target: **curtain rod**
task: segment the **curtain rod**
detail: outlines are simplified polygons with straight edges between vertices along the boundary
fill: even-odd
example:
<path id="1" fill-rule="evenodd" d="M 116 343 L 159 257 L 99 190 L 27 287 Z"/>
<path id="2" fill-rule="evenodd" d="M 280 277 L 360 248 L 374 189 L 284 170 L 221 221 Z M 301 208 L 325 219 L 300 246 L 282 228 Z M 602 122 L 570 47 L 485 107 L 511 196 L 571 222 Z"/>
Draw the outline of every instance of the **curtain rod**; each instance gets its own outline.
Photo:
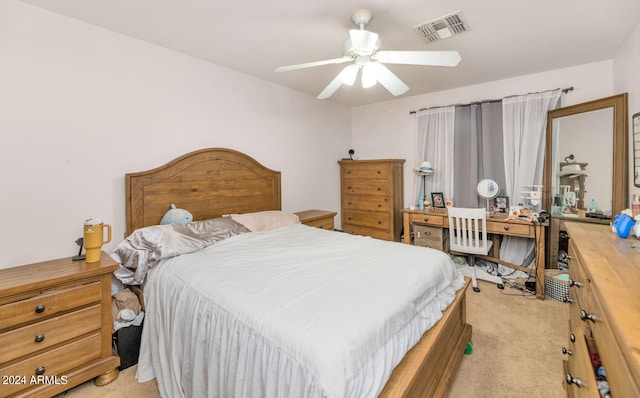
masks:
<path id="1" fill-rule="evenodd" d="M 414 114 L 420 111 L 431 109 L 435 109 L 444 107 L 453 106 L 464 106 L 475 105 L 483 103 L 493 103 L 498 102 L 503 100 L 501 99 L 493 99 L 487 100 L 476 101 L 466 104 L 457 104 L 453 105 L 441 106 L 422 108 L 416 111 L 410 111 L 410 114 Z M 561 93 L 565 94 L 568 92 L 573 90 L 574 88 L 572 85 L 571 87 L 563 88 Z M 502 98 L 509 98 L 517 95 L 513 95 Z M 555 91 L 553 90 L 547 90 L 542 92 L 551 91 Z M 536 94 L 534 93 L 526 93 L 529 94 Z M 540 91 L 536 93 L 541 93 Z"/>

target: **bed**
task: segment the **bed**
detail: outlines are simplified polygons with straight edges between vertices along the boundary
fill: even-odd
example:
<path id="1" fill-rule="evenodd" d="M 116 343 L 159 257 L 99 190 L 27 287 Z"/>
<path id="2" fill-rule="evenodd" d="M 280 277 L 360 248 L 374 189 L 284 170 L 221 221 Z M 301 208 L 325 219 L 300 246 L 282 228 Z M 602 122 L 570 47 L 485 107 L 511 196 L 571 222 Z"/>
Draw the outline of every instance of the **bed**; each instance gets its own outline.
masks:
<path id="1" fill-rule="evenodd" d="M 465 293 L 469 282 L 459 278 L 438 251 L 314 228 L 296 223 L 264 231 L 239 231 L 224 215 L 281 211 L 280 172 L 268 169 L 249 156 L 230 149 L 212 148 L 189 153 L 153 170 L 126 175 L 127 240 L 156 227 L 171 204 L 190 210 L 198 228 L 222 222 L 233 233 L 199 250 L 162 259 L 147 272 L 144 289 L 145 319 L 138 372 L 140 382 L 156 377 L 162 396 L 217 396 L 314 397 L 377 396 L 387 398 L 445 396 L 471 335 L 471 326 L 466 323 Z M 434 266 L 423 267 L 421 258 L 432 258 Z M 364 260 L 354 258 L 353 253 L 368 253 Z"/>

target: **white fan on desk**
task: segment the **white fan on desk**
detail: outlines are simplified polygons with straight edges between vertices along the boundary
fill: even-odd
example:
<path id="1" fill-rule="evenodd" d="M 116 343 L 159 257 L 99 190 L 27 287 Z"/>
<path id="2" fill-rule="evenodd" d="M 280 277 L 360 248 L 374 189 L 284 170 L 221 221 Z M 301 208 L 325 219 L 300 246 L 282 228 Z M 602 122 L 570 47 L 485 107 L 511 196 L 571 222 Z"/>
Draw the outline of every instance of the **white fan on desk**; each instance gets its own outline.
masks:
<path id="1" fill-rule="evenodd" d="M 408 86 L 383 64 L 404 64 L 428 66 L 456 66 L 462 59 L 457 51 L 380 51 L 381 43 L 378 34 L 364 29 L 374 14 L 369 10 L 357 10 L 352 15 L 352 20 L 360 29 L 350 29 L 348 38 L 344 45 L 344 57 L 281 67 L 275 69 L 276 72 L 287 71 L 332 64 L 350 62 L 318 96 L 317 99 L 324 99 L 333 95 L 342 84 L 352 85 L 355 81 L 359 70 L 362 69 L 362 86 L 366 88 L 379 83 L 395 96 L 403 94 L 409 90 Z"/>

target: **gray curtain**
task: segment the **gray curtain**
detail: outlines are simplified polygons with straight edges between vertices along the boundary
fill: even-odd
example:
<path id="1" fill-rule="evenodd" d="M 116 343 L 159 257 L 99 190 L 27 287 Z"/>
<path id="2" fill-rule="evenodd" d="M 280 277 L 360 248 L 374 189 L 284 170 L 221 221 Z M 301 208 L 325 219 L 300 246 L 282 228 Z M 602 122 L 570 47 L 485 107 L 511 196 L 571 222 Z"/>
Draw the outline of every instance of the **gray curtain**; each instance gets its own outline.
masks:
<path id="1" fill-rule="evenodd" d="M 455 107 L 454 137 L 454 162 L 455 166 L 453 195 L 454 205 L 458 207 L 486 207 L 486 202 L 477 195 L 476 187 L 479 181 L 486 178 L 495 180 L 504 193 L 505 183 L 502 119 L 502 106 L 501 101 L 491 101 Z"/>

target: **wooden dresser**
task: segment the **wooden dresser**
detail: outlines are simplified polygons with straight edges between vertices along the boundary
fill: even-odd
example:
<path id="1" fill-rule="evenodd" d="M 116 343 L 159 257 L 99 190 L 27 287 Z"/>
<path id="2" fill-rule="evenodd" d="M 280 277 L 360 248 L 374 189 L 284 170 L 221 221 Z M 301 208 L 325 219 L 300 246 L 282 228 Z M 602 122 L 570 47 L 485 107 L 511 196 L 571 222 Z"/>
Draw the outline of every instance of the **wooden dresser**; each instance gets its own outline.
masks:
<path id="1" fill-rule="evenodd" d="M 613 398 L 640 397 L 640 248 L 631 248 L 632 244 L 640 241 L 634 238 L 622 239 L 612 232 L 610 225 L 564 222 L 569 238 L 569 265 L 570 335 L 564 351 L 568 358 L 564 361 L 566 388 L 569 397 L 599 397 L 596 378 L 590 357 L 595 353 L 599 354 Z"/>
<path id="2" fill-rule="evenodd" d="M 346 232 L 361 235 L 365 235 L 384 240 L 400 241 L 402 226 L 403 186 L 403 169 L 404 159 L 386 159 L 384 160 L 351 160 L 339 161 L 341 172 L 341 215 L 342 229 Z"/>
<path id="3" fill-rule="evenodd" d="M 4 269 L 0 269 L 0 363 L 0 397 L 29 397 L 52 396 L 98 376 L 96 385 L 104 385 L 116 379 L 118 374 L 119 359 L 112 351 L 111 276 L 117 265 L 107 254 L 102 253 L 101 262 L 91 264 L 66 258 Z"/>
<path id="4" fill-rule="evenodd" d="M 323 229 L 334 230 L 334 218 L 337 213 L 335 212 L 320 210 L 307 210 L 305 211 L 298 212 L 294 213 L 298 216 L 301 223 L 307 225 Z"/>

